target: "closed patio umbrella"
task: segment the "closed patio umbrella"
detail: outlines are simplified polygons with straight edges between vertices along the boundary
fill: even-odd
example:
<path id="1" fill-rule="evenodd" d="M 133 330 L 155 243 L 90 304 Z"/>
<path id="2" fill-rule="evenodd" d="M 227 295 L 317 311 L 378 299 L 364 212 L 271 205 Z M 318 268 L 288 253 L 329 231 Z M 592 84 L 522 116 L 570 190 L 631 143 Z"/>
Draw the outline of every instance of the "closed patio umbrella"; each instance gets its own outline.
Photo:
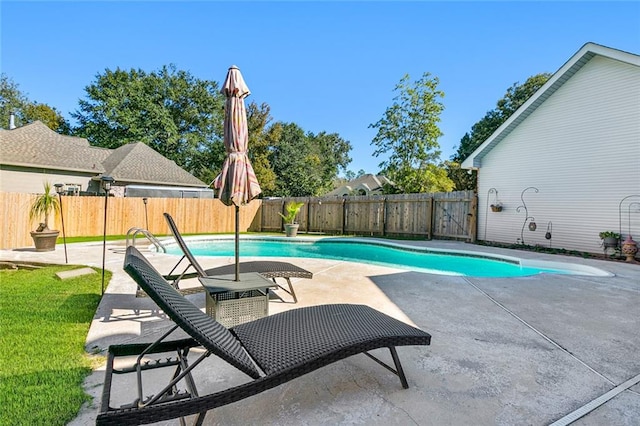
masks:
<path id="1" fill-rule="evenodd" d="M 224 122 L 224 143 L 227 155 L 221 172 L 214 181 L 214 188 L 219 191 L 219 199 L 228 206 L 235 205 L 235 280 L 239 282 L 239 206 L 246 204 L 262 192 L 247 154 L 248 144 L 248 132 L 247 117 L 244 100 L 250 93 L 249 89 L 245 83 L 239 69 L 234 64 L 229 69 L 221 91 L 226 96 Z"/>

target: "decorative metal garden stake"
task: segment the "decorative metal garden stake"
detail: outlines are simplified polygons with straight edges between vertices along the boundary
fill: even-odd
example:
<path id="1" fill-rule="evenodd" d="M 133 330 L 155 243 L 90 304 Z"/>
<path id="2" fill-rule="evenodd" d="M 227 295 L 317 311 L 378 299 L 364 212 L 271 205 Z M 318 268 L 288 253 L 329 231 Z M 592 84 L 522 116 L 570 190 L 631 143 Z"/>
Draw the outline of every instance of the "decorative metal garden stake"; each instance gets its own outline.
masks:
<path id="1" fill-rule="evenodd" d="M 66 241 L 66 236 L 65 231 L 63 211 L 62 198 L 62 193 L 64 192 L 63 187 L 64 185 L 60 183 L 56 184 L 53 184 L 59 197 L 60 210 L 62 227 L 63 239 L 65 258 L 65 263 L 68 264 L 67 250 Z"/>

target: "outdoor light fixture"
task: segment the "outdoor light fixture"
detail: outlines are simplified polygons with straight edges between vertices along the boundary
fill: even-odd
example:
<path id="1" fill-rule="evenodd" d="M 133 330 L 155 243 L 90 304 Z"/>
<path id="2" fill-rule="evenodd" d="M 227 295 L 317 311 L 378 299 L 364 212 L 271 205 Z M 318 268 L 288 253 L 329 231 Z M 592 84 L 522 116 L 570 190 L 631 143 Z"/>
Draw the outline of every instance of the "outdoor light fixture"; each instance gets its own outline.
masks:
<path id="1" fill-rule="evenodd" d="M 143 200 L 145 212 L 145 220 L 146 228 L 144 228 L 148 231 L 149 230 L 148 219 L 147 209 L 148 199 L 149 198 L 145 197 L 141 200 Z"/>
<path id="2" fill-rule="evenodd" d="M 55 189 L 59 197 L 60 210 L 62 227 L 63 238 L 65 257 L 65 262 L 67 265 L 68 261 L 67 253 L 66 238 L 63 212 L 62 197 L 63 192 L 64 194 L 63 184 L 59 183 L 55 184 L 54 185 Z"/>
<path id="3" fill-rule="evenodd" d="M 107 194 L 109 192 L 114 181 L 114 180 L 112 177 L 108 176 L 103 176 L 102 175 L 101 180 L 102 187 Z"/>
<path id="4" fill-rule="evenodd" d="M 108 202 L 109 192 L 114 181 L 113 177 L 107 176 L 102 176 L 101 179 L 102 188 L 103 188 L 105 192 L 104 215 L 103 238 L 103 248 L 102 271 L 102 281 L 101 294 L 104 295 L 105 273 L 106 247 L 106 236 L 107 214 L 107 208 Z"/>

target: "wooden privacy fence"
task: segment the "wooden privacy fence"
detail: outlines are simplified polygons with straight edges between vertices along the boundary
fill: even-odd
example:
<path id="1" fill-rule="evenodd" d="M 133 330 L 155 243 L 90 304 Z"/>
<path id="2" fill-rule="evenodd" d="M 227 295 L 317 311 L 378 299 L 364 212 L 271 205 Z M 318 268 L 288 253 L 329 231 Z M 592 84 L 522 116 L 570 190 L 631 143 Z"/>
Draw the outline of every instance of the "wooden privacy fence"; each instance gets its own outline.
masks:
<path id="1" fill-rule="evenodd" d="M 233 232 L 235 228 L 235 213 L 233 207 L 226 206 L 217 199 L 155 198 L 148 198 L 145 215 L 145 205 L 142 198 L 127 198 L 109 197 L 107 205 L 107 214 L 106 231 L 107 235 L 126 235 L 128 230 L 134 227 L 148 229 L 153 235 L 166 235 L 170 233 L 163 216 L 164 211 L 170 213 L 174 218 L 182 233 L 206 233 Z M 2 234 L 0 238 L 0 249 L 9 249 L 23 247 L 34 247 L 29 231 L 36 230 L 38 220 L 30 223 L 29 216 L 30 206 L 36 195 L 30 194 L 0 192 L 0 221 L 2 228 Z M 62 196 L 62 211 L 66 236 L 103 236 L 105 197 L 84 197 Z M 259 217 L 260 201 L 256 200 L 240 208 L 240 231 L 260 230 Z M 50 229 L 62 230 L 62 226 L 60 214 L 54 214 L 49 220 Z"/>
<path id="2" fill-rule="evenodd" d="M 255 200 L 240 208 L 240 232 L 261 231 L 282 232 L 284 222 L 277 212 L 283 212 L 285 203 L 291 200 L 301 201 L 305 203 L 298 217 L 300 232 L 373 236 L 393 236 L 415 238 L 445 238 L 475 241 L 477 203 L 475 194 L 471 191 L 446 193 L 389 195 L 385 196 L 323 197 L 307 197 Z M 217 199 L 148 198 L 146 209 L 142 198 L 132 197 L 123 198 L 109 197 L 107 204 L 106 235 L 126 235 L 128 230 L 134 227 L 148 229 L 153 235 L 168 235 L 169 231 L 163 216 L 164 212 L 171 213 L 183 234 L 234 232 L 235 226 L 234 208 L 226 206 Z M 0 239 L 0 249 L 9 249 L 34 246 L 29 232 L 36 229 L 38 221 L 30 222 L 28 215 L 30 206 L 36 195 L 30 194 L 0 192 L 0 221 L 2 228 Z M 62 201 L 62 213 L 64 217 L 65 233 L 67 237 L 84 236 L 103 236 L 105 197 L 81 197 L 63 196 Z M 61 215 L 56 213 L 49 220 L 50 229 L 62 230 Z"/>
<path id="3" fill-rule="evenodd" d="M 392 236 L 418 238 L 462 239 L 472 241 L 476 240 L 476 220 L 477 198 L 473 191 L 458 191 L 460 192 L 339 197 L 299 197 L 262 200 L 261 219 L 261 231 L 279 232 L 282 228 L 282 219 L 278 213 L 283 212 L 287 201 L 303 201 L 304 205 L 298 216 L 299 232 L 377 236 Z"/>

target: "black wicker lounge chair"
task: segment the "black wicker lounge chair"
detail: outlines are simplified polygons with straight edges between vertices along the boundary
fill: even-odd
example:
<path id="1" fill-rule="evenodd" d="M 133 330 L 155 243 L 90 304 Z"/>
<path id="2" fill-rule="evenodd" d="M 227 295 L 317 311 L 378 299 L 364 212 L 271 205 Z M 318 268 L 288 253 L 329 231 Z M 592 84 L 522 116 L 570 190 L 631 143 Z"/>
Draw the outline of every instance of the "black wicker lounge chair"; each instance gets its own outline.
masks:
<path id="1" fill-rule="evenodd" d="M 334 362 L 359 353 L 365 354 L 398 376 L 403 388 L 409 388 L 395 346 L 412 345 L 429 345 L 431 336 L 425 332 L 363 305 L 335 304 L 294 309 L 227 329 L 205 314 L 184 297 L 163 278 L 135 247 L 128 247 L 124 268 L 176 325 L 153 344 L 133 344 L 110 346 L 100 412 L 97 418 L 97 425 L 145 424 L 197 414 L 194 424 L 201 424 L 207 411 L 257 394 Z M 216 355 L 254 380 L 206 395 L 198 395 L 193 370 L 209 355 Z M 137 372 L 138 382 L 138 398 L 128 405 L 117 407 L 110 407 L 113 374 Z M 142 374 L 145 370 L 173 366 L 175 371 L 166 387 L 155 395 L 146 396 L 142 387 Z M 394 365 L 390 366 L 367 352 L 379 348 L 388 348 Z M 116 358 L 138 356 L 135 366 L 125 369 L 117 368 Z M 164 340 L 178 327 L 191 337 L 175 341 Z M 202 347 L 204 352 L 189 364 L 186 356 L 192 347 Z M 166 358 L 166 352 L 177 352 L 177 358 Z M 161 360 L 143 361 L 154 354 Z M 187 389 L 178 390 L 179 384 Z"/>
<path id="2" fill-rule="evenodd" d="M 177 289 L 181 279 L 192 278 L 196 276 L 202 277 L 232 274 L 236 265 L 232 264 L 206 270 L 203 269 L 189 249 L 186 243 L 182 237 L 171 215 L 164 213 L 165 218 L 172 233 L 183 253 L 183 256 L 166 277 L 172 284 Z M 240 273 L 256 272 L 266 277 L 273 280 L 277 287 L 289 294 L 292 298 L 294 303 L 297 303 L 297 297 L 291 282 L 291 278 L 305 278 L 310 279 L 314 276 L 311 272 L 287 262 L 271 261 L 253 261 L 249 262 L 240 262 Z M 188 264 L 182 273 L 175 275 L 174 273 L 184 259 L 187 259 Z M 280 285 L 275 278 L 284 278 L 288 285 L 288 289 Z M 195 269 L 195 273 L 187 273 L 191 268 Z"/>

